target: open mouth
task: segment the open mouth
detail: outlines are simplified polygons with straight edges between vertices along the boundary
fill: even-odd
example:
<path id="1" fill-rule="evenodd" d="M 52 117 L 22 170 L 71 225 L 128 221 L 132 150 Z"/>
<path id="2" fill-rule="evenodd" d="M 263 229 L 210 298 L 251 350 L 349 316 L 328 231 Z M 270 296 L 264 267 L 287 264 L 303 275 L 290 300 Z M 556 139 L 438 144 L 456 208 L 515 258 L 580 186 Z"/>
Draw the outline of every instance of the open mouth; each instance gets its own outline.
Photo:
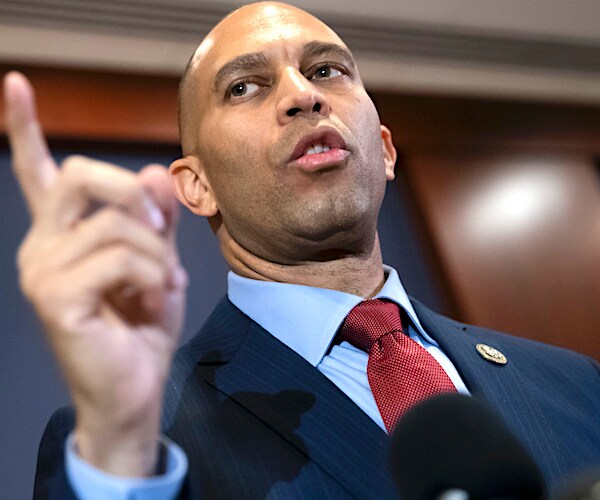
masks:
<path id="1" fill-rule="evenodd" d="M 321 144 L 315 144 L 305 151 L 304 155 L 308 155 L 321 153 L 325 152 L 330 151 L 331 148 L 329 146 Z"/>
<path id="2" fill-rule="evenodd" d="M 315 131 L 303 137 L 294 148 L 288 164 L 307 170 L 317 170 L 342 163 L 348 157 L 349 153 L 346 148 L 346 143 L 338 132 L 334 129 L 330 128 Z"/>

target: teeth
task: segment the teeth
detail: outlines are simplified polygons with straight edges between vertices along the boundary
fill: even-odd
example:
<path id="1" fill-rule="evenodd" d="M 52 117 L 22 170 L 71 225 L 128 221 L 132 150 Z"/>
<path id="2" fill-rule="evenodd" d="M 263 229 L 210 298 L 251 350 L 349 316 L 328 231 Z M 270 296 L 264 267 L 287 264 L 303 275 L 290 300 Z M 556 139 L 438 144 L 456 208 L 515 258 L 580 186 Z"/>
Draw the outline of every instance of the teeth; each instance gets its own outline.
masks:
<path id="1" fill-rule="evenodd" d="M 325 152 L 330 151 L 331 148 L 329 146 L 325 146 L 322 144 L 315 144 L 310 147 L 306 150 L 305 155 L 308 155 L 321 153 Z"/>

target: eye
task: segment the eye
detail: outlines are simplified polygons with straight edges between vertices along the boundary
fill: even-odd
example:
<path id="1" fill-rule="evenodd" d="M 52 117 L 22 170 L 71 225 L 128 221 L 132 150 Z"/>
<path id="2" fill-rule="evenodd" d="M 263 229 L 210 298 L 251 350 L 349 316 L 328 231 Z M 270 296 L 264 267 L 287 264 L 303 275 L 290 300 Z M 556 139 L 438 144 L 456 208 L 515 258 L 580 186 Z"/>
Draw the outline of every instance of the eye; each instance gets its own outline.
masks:
<path id="1" fill-rule="evenodd" d="M 329 65 L 325 65 L 318 67 L 310 79 L 321 79 L 334 78 L 343 75 L 342 71 L 336 68 Z"/>
<path id="2" fill-rule="evenodd" d="M 230 87 L 229 92 L 230 97 L 244 97 L 253 94 L 259 90 L 259 85 L 255 83 L 247 82 L 237 82 Z"/>

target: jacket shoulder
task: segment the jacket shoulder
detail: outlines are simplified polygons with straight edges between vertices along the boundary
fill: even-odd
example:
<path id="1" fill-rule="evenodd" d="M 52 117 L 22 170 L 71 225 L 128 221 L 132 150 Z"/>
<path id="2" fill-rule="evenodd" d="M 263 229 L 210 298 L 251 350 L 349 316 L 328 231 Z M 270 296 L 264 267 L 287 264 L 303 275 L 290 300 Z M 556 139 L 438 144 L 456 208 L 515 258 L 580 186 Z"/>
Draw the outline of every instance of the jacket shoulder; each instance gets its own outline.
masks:
<path id="1" fill-rule="evenodd" d="M 585 364 L 591 364 L 598 370 L 598 363 L 590 357 L 566 348 L 560 347 L 539 341 L 526 338 L 493 329 L 461 322 L 438 313 L 430 309 L 415 299 L 411 298 L 411 301 L 417 312 L 418 317 L 428 324 L 434 323 L 439 328 L 441 327 L 446 332 L 450 331 L 461 332 L 474 338 L 485 338 L 496 339 L 504 344 L 509 344 L 517 346 L 528 351 L 537 351 L 542 352 L 547 355 L 563 357 L 576 361 L 585 362 Z"/>

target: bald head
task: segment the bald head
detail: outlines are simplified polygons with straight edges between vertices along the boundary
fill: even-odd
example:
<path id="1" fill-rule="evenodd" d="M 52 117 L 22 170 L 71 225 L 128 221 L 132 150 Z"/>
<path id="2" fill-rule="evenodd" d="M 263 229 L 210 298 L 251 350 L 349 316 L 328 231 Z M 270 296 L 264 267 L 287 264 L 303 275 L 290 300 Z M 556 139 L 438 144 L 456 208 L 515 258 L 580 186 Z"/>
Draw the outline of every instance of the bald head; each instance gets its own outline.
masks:
<path id="1" fill-rule="evenodd" d="M 290 5 L 278 2 L 258 2 L 243 6 L 232 12 L 216 25 L 202 41 L 189 61 L 181 81 L 179 91 L 179 125 L 183 155 L 198 154 L 199 126 L 203 115 L 209 108 L 205 105 L 212 91 L 218 90 L 222 80 L 236 71 L 261 65 L 266 56 L 245 49 L 262 42 L 271 43 L 279 41 L 283 42 L 298 35 L 310 26 L 320 34 L 315 41 L 321 38 L 332 48 L 337 46 L 347 51 L 348 57 L 352 57 L 344 43 L 334 31 L 318 19 L 305 11 Z M 312 49 L 323 50 L 315 45 Z M 233 47 L 238 47 L 237 53 Z"/>
<path id="2" fill-rule="evenodd" d="M 300 258 L 322 258 L 311 253 L 325 251 L 360 252 L 374 242 L 377 214 L 385 189 L 385 181 L 393 176 L 394 153 L 389 132 L 381 125 L 376 111 L 362 84 L 353 56 L 343 42 L 328 26 L 304 11 L 282 3 L 262 2 L 244 6 L 229 15 L 212 30 L 199 46 L 191 60 L 180 90 L 180 121 L 183 158 L 173 163 L 170 169 L 177 197 L 195 213 L 208 217 L 221 242 L 221 246 L 232 267 L 239 255 L 228 257 L 231 245 L 272 262 Z"/>

